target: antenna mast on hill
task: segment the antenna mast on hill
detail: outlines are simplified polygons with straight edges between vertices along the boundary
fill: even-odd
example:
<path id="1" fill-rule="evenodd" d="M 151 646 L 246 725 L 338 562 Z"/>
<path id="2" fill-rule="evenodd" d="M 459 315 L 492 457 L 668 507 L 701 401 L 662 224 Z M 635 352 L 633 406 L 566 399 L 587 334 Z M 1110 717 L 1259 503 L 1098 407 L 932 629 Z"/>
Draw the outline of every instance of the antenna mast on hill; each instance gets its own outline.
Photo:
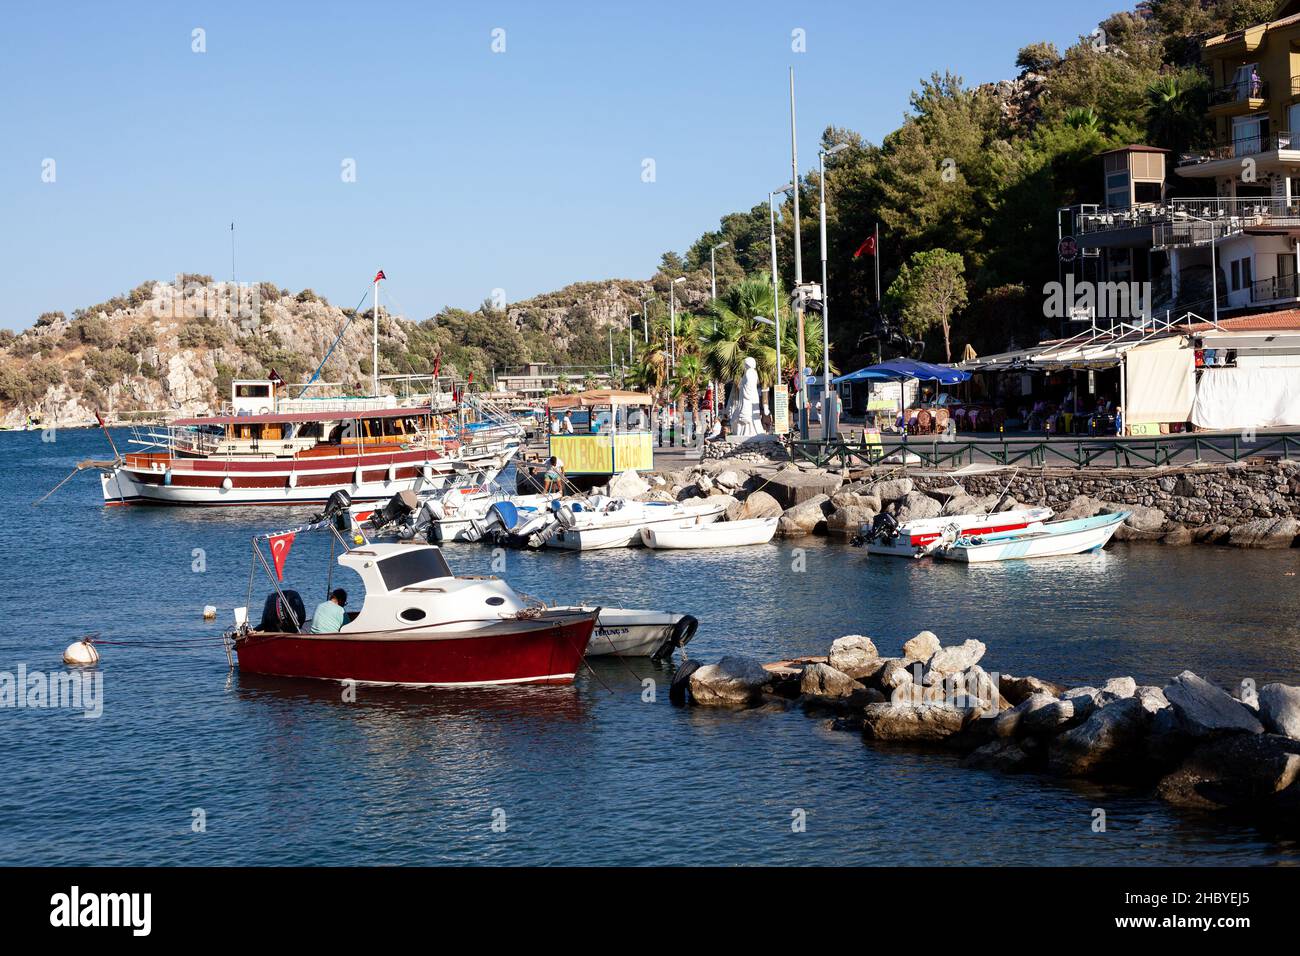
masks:
<path id="1" fill-rule="evenodd" d="M 231 265 L 232 285 L 236 284 L 235 273 L 235 224 L 233 220 L 230 225 L 231 241 Z"/>

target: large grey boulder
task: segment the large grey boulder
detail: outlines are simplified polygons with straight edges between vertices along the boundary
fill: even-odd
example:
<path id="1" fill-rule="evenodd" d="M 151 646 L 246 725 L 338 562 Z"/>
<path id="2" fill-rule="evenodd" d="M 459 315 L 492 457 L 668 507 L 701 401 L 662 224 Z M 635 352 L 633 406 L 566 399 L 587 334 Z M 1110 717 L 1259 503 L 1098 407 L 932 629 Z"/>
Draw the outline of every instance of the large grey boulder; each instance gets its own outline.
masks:
<path id="1" fill-rule="evenodd" d="M 1221 689 L 1209 683 L 1190 671 L 1184 671 L 1164 688 L 1164 693 L 1185 732 L 1194 737 L 1201 738 L 1223 733 L 1262 733 L 1264 728 L 1248 708 Z"/>
<path id="2" fill-rule="evenodd" d="M 800 692 L 806 695 L 825 698 L 847 698 L 857 691 L 865 690 L 865 686 L 848 675 L 827 664 L 819 663 L 811 663 L 804 668 L 800 681 Z"/>
<path id="3" fill-rule="evenodd" d="M 737 656 L 727 656 L 717 663 L 700 667 L 689 677 L 689 689 L 695 703 L 708 706 L 749 706 L 760 702 L 764 690 L 774 678 L 758 661 Z"/>
<path id="4" fill-rule="evenodd" d="M 967 712 L 943 704 L 925 703 L 890 703 L 871 704 L 865 708 L 863 718 L 863 733 L 866 738 L 881 741 L 934 742 L 942 741 L 961 731 L 967 718 Z"/>
<path id="5" fill-rule="evenodd" d="M 1272 733 L 1300 740 L 1300 688 L 1279 683 L 1270 683 L 1261 688 L 1258 695 L 1260 717 L 1267 729 Z"/>
<path id="6" fill-rule="evenodd" d="M 795 537 L 810 535 L 826 529 L 826 507 L 829 503 L 829 496 L 821 494 L 783 512 L 778 525 L 778 531 L 782 536 Z"/>
<path id="7" fill-rule="evenodd" d="M 1143 707 L 1148 713 L 1153 715 L 1170 708 L 1170 703 L 1161 688 L 1152 686 L 1142 686 L 1137 689 L 1134 696 L 1140 701 Z"/>
<path id="8" fill-rule="evenodd" d="M 858 534 L 864 525 L 870 525 L 877 513 L 858 506 L 843 506 L 835 509 L 827 518 L 827 531 L 831 534 L 851 536 Z"/>
<path id="9" fill-rule="evenodd" d="M 1057 703 L 1056 698 L 1047 694 L 1035 693 L 1009 709 L 1001 713 L 995 718 L 993 727 L 995 735 L 1000 738 L 1008 738 L 1017 736 L 1025 716 L 1050 705 Z"/>
<path id="10" fill-rule="evenodd" d="M 1019 733 L 1025 735 L 1045 736 L 1057 733 L 1076 718 L 1073 700 L 1054 700 L 1049 703 L 1023 713 L 1017 727 Z"/>
<path id="11" fill-rule="evenodd" d="M 943 508 L 933 497 L 917 492 L 911 492 L 896 503 L 895 517 L 900 525 L 916 520 L 939 517 Z"/>
<path id="12" fill-rule="evenodd" d="M 903 644 L 903 657 L 908 660 L 922 662 L 930 661 L 928 660 L 943 648 L 938 637 L 930 631 L 922 631 Z"/>
<path id="13" fill-rule="evenodd" d="M 912 668 L 913 662 L 899 659 L 888 659 L 879 673 L 879 683 L 886 692 L 893 691 L 914 683 L 914 677 Z"/>
<path id="14" fill-rule="evenodd" d="M 738 519 L 756 519 L 774 517 L 781 517 L 783 510 L 780 504 L 773 496 L 762 490 L 751 492 L 743 501 L 738 515 Z"/>
<path id="15" fill-rule="evenodd" d="M 877 514 L 882 508 L 881 499 L 876 496 L 852 491 L 842 490 L 831 497 L 832 506 L 838 508 L 853 507 L 868 510 Z"/>
<path id="16" fill-rule="evenodd" d="M 743 487 L 747 479 L 747 474 L 733 469 L 728 469 L 719 473 L 715 478 L 717 486 L 729 492 L 733 493 Z"/>
<path id="17" fill-rule="evenodd" d="M 1100 689 L 1102 694 L 1107 695 L 1109 699 L 1123 699 L 1133 697 L 1137 691 L 1137 685 L 1135 679 L 1131 677 L 1119 677 L 1108 680 Z"/>
<path id="18" fill-rule="evenodd" d="M 1092 517 L 1100 513 L 1105 504 L 1097 499 L 1084 495 L 1075 497 L 1066 507 L 1058 512 L 1056 516 L 1057 520 L 1075 520 Z"/>
<path id="19" fill-rule="evenodd" d="M 1284 549 L 1292 547 L 1296 539 L 1300 534 L 1300 521 L 1294 518 L 1261 518 L 1248 521 L 1233 527 L 1229 534 L 1227 543 L 1231 546 L 1241 548 L 1270 549 Z"/>
<path id="20" fill-rule="evenodd" d="M 963 671 L 978 663 L 983 657 L 987 649 L 985 643 L 969 638 L 959 646 L 942 647 L 929 658 L 925 668 L 926 683 L 931 683 L 934 679 L 943 677 Z"/>
<path id="21" fill-rule="evenodd" d="M 1277 735 L 1238 735 L 1202 742 L 1179 767 L 1160 781 L 1157 792 L 1164 800 L 1183 807 L 1212 810 L 1240 807 L 1269 801 L 1300 782 L 1300 741 Z"/>
<path id="22" fill-rule="evenodd" d="M 787 510 L 820 499 L 825 501 L 839 490 L 844 481 L 841 477 L 822 471 L 806 472 L 794 469 L 777 472 L 767 482 L 765 490 Z"/>
<path id="23" fill-rule="evenodd" d="M 1012 706 L 1017 705 L 1035 694 L 1044 694 L 1053 698 L 1059 698 L 1065 689 L 1060 685 L 1031 676 L 1017 677 L 1005 674 L 999 676 L 1000 693 L 1003 699 Z"/>
<path id="24" fill-rule="evenodd" d="M 1070 776 L 1086 776 L 1113 769 L 1120 765 L 1140 760 L 1143 754 L 1139 746 L 1149 717 L 1139 700 L 1128 698 L 1115 701 L 1096 710 L 1083 724 L 1056 737 L 1049 752 L 1048 767 L 1055 772 Z"/>
<path id="25" fill-rule="evenodd" d="M 879 653 L 873 641 L 868 637 L 860 635 L 848 635 L 835 640 L 830 646 L 828 660 L 830 666 L 855 679 L 872 676 L 880 670 L 881 665 Z"/>
<path id="26" fill-rule="evenodd" d="M 1097 688 L 1089 686 L 1067 689 L 1062 695 L 1062 699 L 1069 701 L 1073 704 L 1075 722 L 1080 722 L 1090 717 L 1093 712 L 1105 702 L 1101 691 Z"/>
<path id="27" fill-rule="evenodd" d="M 869 492 L 877 497 L 884 503 L 895 501 L 913 492 L 915 483 L 909 478 L 899 478 L 879 481 L 869 487 Z"/>
<path id="28" fill-rule="evenodd" d="M 1134 531 L 1139 532 L 1141 536 L 1152 536 L 1161 531 L 1168 520 L 1162 509 L 1136 504 L 1107 503 L 1100 510 L 1099 514 L 1117 514 L 1124 511 L 1130 512 L 1129 517 L 1124 521 L 1124 526 Z"/>
<path id="29" fill-rule="evenodd" d="M 651 486 L 635 470 L 629 469 L 611 479 L 608 485 L 608 496 L 614 498 L 621 498 L 634 499 L 651 490 Z"/>
<path id="30" fill-rule="evenodd" d="M 985 508 L 978 499 L 970 495 L 962 494 L 948 500 L 942 505 L 941 515 L 950 516 L 985 513 Z"/>

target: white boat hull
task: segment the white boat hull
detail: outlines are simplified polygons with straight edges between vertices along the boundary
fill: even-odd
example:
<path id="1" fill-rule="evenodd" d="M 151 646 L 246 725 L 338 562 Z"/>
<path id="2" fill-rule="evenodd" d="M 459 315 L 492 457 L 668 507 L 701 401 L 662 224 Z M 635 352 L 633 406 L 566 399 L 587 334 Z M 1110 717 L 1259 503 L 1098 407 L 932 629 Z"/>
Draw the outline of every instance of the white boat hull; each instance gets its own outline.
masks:
<path id="1" fill-rule="evenodd" d="M 1054 513 L 1050 508 L 1027 508 L 993 514 L 948 516 L 911 521 L 902 526 L 893 541 L 882 540 L 870 541 L 867 545 L 868 554 L 913 558 L 942 535 L 949 527 L 956 525 L 964 536 L 1019 530 L 1039 525 L 1051 518 Z M 864 534 L 871 529 L 865 525 L 862 530 Z"/>
<path id="2" fill-rule="evenodd" d="M 672 638 L 679 625 L 688 615 L 679 613 L 634 609 L 601 608 L 597 625 L 586 651 L 587 657 L 614 656 L 631 656 L 648 657 L 657 654 Z"/>
<path id="3" fill-rule="evenodd" d="M 759 545 L 769 543 L 775 535 L 779 519 L 774 517 L 762 519 L 749 519 L 737 521 L 722 521 L 682 528 L 649 526 L 639 529 L 643 545 L 649 548 L 663 550 L 682 549 L 726 548 Z"/>
<path id="4" fill-rule="evenodd" d="M 685 528 L 717 521 L 724 509 L 716 508 L 684 509 L 665 504 L 663 517 L 655 517 L 652 512 L 660 509 L 656 505 L 638 514 L 604 513 L 586 513 L 575 527 L 563 529 L 548 541 L 548 546 L 567 550 L 586 551 L 641 546 L 641 528 Z"/>
<path id="5" fill-rule="evenodd" d="M 940 559 L 965 563 L 982 563 L 999 561 L 1068 556 L 1098 551 L 1104 548 L 1128 514 L 1118 514 L 1110 521 L 1102 523 L 1085 521 L 1062 523 L 1066 525 L 1082 525 L 1076 530 L 1054 529 L 1051 523 L 1024 532 L 995 536 L 982 543 L 980 538 L 973 538 L 958 544 L 936 549 L 932 554 Z"/>

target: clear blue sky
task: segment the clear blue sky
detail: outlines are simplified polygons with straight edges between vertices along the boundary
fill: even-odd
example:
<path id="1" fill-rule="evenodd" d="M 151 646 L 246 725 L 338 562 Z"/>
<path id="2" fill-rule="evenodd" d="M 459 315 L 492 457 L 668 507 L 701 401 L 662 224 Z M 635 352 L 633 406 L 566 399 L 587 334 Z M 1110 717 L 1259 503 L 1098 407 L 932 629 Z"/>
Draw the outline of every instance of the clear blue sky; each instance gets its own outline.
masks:
<path id="1" fill-rule="evenodd" d="M 387 271 L 393 305 L 418 320 L 446 305 L 474 308 L 497 287 L 512 301 L 578 280 L 650 276 L 665 249 L 680 251 L 727 212 L 749 207 L 789 177 L 787 66 L 796 67 L 801 167 L 812 167 L 818 135 L 828 123 L 854 128 L 875 142 L 898 125 L 919 78 L 949 68 L 972 83 L 1011 77 L 1017 49 L 1040 38 L 1065 46 L 1126 3 L 1120 0 L 882 3 L 674 2 L 318 3 L 182 2 L 10 4 L 0 14 L 0 326 L 26 328 L 42 310 L 70 310 L 183 271 L 230 277 L 230 221 L 236 221 L 236 277 L 312 289 L 345 307 L 357 304 L 377 266 Z M 807 53 L 791 52 L 791 30 L 806 30 Z M 657 182 L 641 182 L 642 159 L 655 159 Z M 206 30 L 206 53 L 192 53 L 191 31 Z M 506 52 L 493 54 L 491 30 L 505 29 Z M 357 182 L 342 182 L 341 163 L 356 160 Z M 55 159 L 55 183 L 40 180 L 45 159 Z"/>

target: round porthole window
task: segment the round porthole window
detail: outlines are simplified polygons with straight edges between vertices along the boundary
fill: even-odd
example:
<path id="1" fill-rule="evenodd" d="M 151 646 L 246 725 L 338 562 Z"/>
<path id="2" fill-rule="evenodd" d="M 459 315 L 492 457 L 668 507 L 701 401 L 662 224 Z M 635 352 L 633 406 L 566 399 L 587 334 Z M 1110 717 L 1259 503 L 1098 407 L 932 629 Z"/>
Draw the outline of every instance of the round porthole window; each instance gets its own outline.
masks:
<path id="1" fill-rule="evenodd" d="M 491 606 L 499 606 L 505 604 L 505 598 L 498 596 L 487 598 L 486 603 Z"/>
<path id="2" fill-rule="evenodd" d="M 422 620 L 426 617 L 426 612 L 418 608 L 409 608 L 400 612 L 399 616 L 402 620 L 410 622 L 416 622 Z"/>

